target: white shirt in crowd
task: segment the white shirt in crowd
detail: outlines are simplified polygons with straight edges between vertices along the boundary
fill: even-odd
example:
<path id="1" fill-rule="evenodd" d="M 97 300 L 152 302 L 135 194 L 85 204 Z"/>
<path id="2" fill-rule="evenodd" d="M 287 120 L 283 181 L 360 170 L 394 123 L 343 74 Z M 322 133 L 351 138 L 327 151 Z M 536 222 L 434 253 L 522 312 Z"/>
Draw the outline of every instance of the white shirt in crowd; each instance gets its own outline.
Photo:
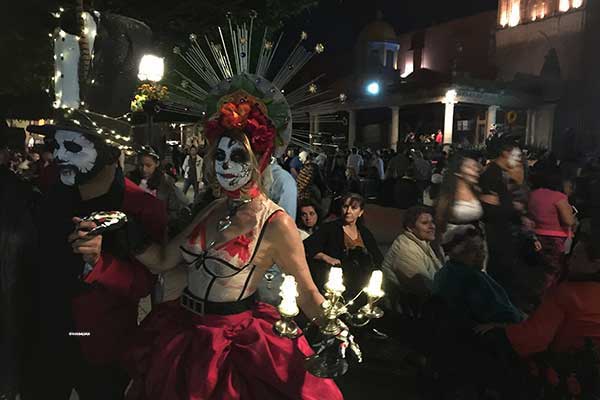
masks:
<path id="1" fill-rule="evenodd" d="M 358 173 L 361 171 L 364 163 L 364 161 L 361 155 L 352 153 L 348 156 L 347 161 L 347 168 L 352 168 Z"/>

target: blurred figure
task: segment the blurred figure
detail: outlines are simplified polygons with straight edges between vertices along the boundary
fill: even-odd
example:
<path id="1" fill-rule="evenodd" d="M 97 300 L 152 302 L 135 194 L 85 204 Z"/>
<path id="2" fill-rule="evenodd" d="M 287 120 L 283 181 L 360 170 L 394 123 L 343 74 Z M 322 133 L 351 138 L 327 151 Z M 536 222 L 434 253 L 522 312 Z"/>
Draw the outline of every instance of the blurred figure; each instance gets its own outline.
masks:
<path id="1" fill-rule="evenodd" d="M 184 181 L 183 192 L 186 196 L 191 185 L 194 191 L 194 201 L 197 201 L 200 189 L 203 185 L 202 181 L 203 179 L 203 159 L 198 154 L 197 148 L 194 146 L 190 146 L 189 154 L 185 159 L 183 163 L 182 169 L 184 173 Z"/>
<path id="2" fill-rule="evenodd" d="M 362 156 L 358 153 L 358 149 L 354 147 L 353 149 L 352 147 L 351 153 L 348 157 L 347 159 L 346 166 L 348 169 L 352 168 L 358 175 L 361 172 L 364 166 L 364 160 Z"/>
<path id="3" fill-rule="evenodd" d="M 131 172 L 128 177 L 141 188 L 163 202 L 166 208 L 168 221 L 168 233 L 169 237 L 175 237 L 189 222 L 190 216 L 189 203 L 188 199 L 176 185 L 172 177 L 164 172 L 160 164 L 160 159 L 157 153 L 151 147 L 146 147 L 140 152 L 138 169 Z"/>
<path id="4" fill-rule="evenodd" d="M 464 157 L 458 157 L 451 161 L 448 169 L 444 178 L 436 209 L 436 223 L 440 237 L 445 233 L 448 228 L 452 228 L 456 225 L 470 224 L 477 225 L 483 214 L 483 209 L 478 197 L 479 193 L 478 184 L 481 168 L 480 164 L 476 161 L 470 158 Z"/>
<path id="5" fill-rule="evenodd" d="M 293 158 L 290 163 L 290 172 L 292 176 L 296 179 L 297 179 L 304 165 L 308 160 L 309 158 L 309 153 L 304 150 L 299 153 L 299 155 Z"/>
<path id="6" fill-rule="evenodd" d="M 362 195 L 362 185 L 360 179 L 356 170 L 349 166 L 346 170 L 346 178 L 345 193 L 357 193 Z"/>

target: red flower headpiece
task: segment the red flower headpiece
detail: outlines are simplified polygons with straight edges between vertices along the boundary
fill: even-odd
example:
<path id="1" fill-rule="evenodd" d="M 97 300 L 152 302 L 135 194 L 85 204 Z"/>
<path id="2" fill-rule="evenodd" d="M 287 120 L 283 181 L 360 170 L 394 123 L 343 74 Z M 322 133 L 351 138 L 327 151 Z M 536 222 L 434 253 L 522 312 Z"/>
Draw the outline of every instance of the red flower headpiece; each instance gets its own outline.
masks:
<path id="1" fill-rule="evenodd" d="M 213 143 L 219 139 L 226 131 L 235 129 L 240 130 L 246 134 L 250 142 L 251 147 L 254 152 L 262 155 L 259 167 L 262 172 L 269 161 L 275 147 L 275 143 L 277 132 L 275 127 L 271 121 L 263 112 L 257 103 L 250 104 L 249 102 L 243 100 L 238 103 L 232 102 L 227 102 L 222 105 L 218 113 L 205 124 L 205 134 L 209 142 Z"/>

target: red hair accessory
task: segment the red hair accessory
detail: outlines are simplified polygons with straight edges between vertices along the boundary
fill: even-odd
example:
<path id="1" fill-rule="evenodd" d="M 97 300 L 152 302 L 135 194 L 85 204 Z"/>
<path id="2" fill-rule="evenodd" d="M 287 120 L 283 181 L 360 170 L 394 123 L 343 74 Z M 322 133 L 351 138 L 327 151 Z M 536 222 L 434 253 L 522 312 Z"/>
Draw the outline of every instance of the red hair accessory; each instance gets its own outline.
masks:
<path id="1" fill-rule="evenodd" d="M 209 120 L 205 125 L 205 134 L 209 142 L 214 142 L 228 130 L 234 129 L 238 129 L 244 132 L 248 137 L 252 150 L 258 154 L 262 154 L 259 167 L 262 172 L 265 168 L 275 147 L 275 142 L 277 134 L 276 128 L 256 103 L 251 105 L 247 102 L 241 102 L 237 104 L 233 102 L 227 102 L 222 105 L 219 111 L 218 116 Z"/>

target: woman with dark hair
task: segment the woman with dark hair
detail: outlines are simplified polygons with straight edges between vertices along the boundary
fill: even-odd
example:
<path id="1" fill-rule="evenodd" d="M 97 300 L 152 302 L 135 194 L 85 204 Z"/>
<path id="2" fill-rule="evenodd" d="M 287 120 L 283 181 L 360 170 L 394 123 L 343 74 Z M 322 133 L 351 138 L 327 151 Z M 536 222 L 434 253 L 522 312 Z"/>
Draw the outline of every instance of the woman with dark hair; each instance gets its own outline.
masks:
<path id="1" fill-rule="evenodd" d="M 168 229 L 169 237 L 173 237 L 179 233 L 186 225 L 189 221 L 189 216 L 188 201 L 181 191 L 175 184 L 173 178 L 166 174 L 160 164 L 160 158 L 152 148 L 145 147 L 140 154 L 139 159 L 139 167 L 130 173 L 128 178 L 138 185 L 147 192 L 161 200 L 166 206 L 168 218 Z"/>
<path id="2" fill-rule="evenodd" d="M 459 156 L 451 160 L 443 181 L 440 194 L 436 206 L 436 224 L 438 236 L 441 237 L 446 231 L 449 225 L 474 224 L 478 223 L 483 214 L 483 210 L 478 197 L 479 192 L 478 183 L 481 167 L 479 163 L 473 159 L 466 157 Z"/>
<path id="3" fill-rule="evenodd" d="M 304 241 L 304 245 L 308 260 L 312 260 L 321 264 L 311 269 L 318 284 L 323 282 L 328 268 L 322 266 L 330 266 L 341 265 L 345 271 L 346 284 L 349 295 L 356 293 L 364 287 L 373 266 L 381 264 L 383 257 L 371 232 L 362 224 L 361 219 L 364 213 L 365 201 L 361 195 L 351 193 L 344 197 L 342 205 L 342 215 L 341 219 L 322 225 L 318 231 Z"/>
<path id="4" fill-rule="evenodd" d="M 29 274 L 34 263 L 34 258 L 36 243 L 36 233 L 33 214 L 35 195 L 33 188 L 26 183 L 21 181 L 14 173 L 4 166 L 0 166 L 0 235 L 0 353 L 2 357 L 0 364 L 0 399 L 14 400 L 23 384 L 22 380 L 27 339 L 27 331 L 35 328 L 28 329 L 24 317 L 31 315 L 32 306 L 29 302 L 33 288 L 27 286 L 31 281 Z"/>
<path id="5" fill-rule="evenodd" d="M 301 201 L 298 207 L 297 218 L 297 226 L 299 230 L 302 240 L 304 240 L 310 236 L 318 229 L 319 219 L 320 219 L 319 212 L 319 207 L 315 203 L 310 200 L 301 200 Z"/>

